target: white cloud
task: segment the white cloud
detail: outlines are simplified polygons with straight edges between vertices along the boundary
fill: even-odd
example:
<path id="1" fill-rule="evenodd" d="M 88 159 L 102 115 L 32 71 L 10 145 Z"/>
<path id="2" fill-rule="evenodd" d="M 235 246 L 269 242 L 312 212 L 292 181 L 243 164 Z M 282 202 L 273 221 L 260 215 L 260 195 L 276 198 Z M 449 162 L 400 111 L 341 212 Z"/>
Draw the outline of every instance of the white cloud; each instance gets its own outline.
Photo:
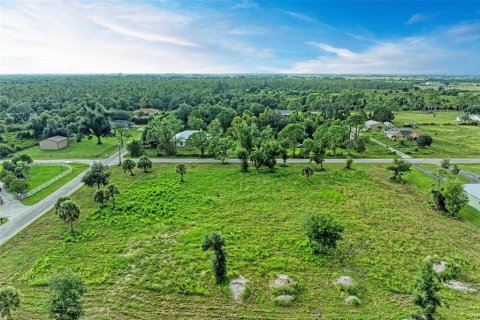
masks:
<path id="1" fill-rule="evenodd" d="M 324 43 L 309 43 L 332 55 L 321 55 L 317 58 L 295 62 L 292 67 L 283 72 L 290 73 L 369 74 L 421 74 L 444 73 L 469 73 L 470 67 L 476 63 L 478 69 L 478 64 L 471 52 L 455 51 L 443 48 L 431 39 L 423 37 L 413 37 L 373 45 L 366 50 L 357 53 L 345 48 L 338 48 Z M 456 61 L 456 66 L 451 64 Z"/>
<path id="2" fill-rule="evenodd" d="M 259 35 L 266 34 L 268 30 L 267 29 L 267 28 L 255 26 L 246 26 L 244 27 L 237 27 L 232 29 L 227 33 L 234 35 L 242 36 L 253 35 Z"/>
<path id="3" fill-rule="evenodd" d="M 257 8 L 258 6 L 258 4 L 252 1 L 247 0 L 243 0 L 232 7 L 232 9 L 244 9 Z"/>
<path id="4" fill-rule="evenodd" d="M 430 16 L 425 14 L 419 13 L 413 15 L 407 20 L 406 24 L 409 25 L 415 24 L 421 22 L 428 20 L 430 17 Z"/>
<path id="5" fill-rule="evenodd" d="M 134 2 L 122 4 L 87 2 L 27 2 L 0 2 L 0 73 L 208 73 L 225 73 L 257 71 L 262 69 L 252 65 L 251 59 L 257 59 L 256 63 L 262 66 L 262 60 L 272 56 L 273 50 L 266 48 L 260 48 L 246 40 L 238 41 L 235 36 L 224 32 L 218 19 L 188 12 L 184 10 L 175 12 L 164 10 L 152 5 Z M 238 25 L 239 30 L 246 27 Z"/>
<path id="6" fill-rule="evenodd" d="M 290 11 L 285 11 L 286 14 L 297 19 L 302 20 L 308 22 L 315 22 L 315 19 L 312 18 L 302 13 Z"/>
<path id="7" fill-rule="evenodd" d="M 337 48 L 330 45 L 324 43 L 312 42 L 310 42 L 306 43 L 321 49 L 327 52 L 334 53 L 338 56 L 341 57 L 349 58 L 354 57 L 355 54 L 351 51 L 347 49 L 343 48 Z"/>
<path id="8" fill-rule="evenodd" d="M 455 40 L 473 40 L 480 39 L 480 22 L 475 22 L 471 23 L 464 23 L 453 27 L 448 30 L 448 35 L 454 39 Z"/>

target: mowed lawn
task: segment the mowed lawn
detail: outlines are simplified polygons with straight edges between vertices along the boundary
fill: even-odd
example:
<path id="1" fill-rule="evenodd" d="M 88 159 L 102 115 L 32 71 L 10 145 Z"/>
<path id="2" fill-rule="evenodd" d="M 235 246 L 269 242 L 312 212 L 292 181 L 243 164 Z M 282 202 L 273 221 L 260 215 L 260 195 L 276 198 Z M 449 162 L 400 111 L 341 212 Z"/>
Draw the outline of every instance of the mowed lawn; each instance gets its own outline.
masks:
<path id="1" fill-rule="evenodd" d="M 433 117 L 433 113 L 419 112 L 395 112 L 394 124 L 398 127 L 404 126 L 405 122 L 409 122 L 413 121 L 420 125 L 424 123 L 446 124 L 447 123 L 453 124 L 456 123 L 456 117 L 462 115 L 462 114 L 456 111 L 438 111 Z"/>
<path id="2" fill-rule="evenodd" d="M 463 165 L 459 165 L 459 168 L 469 172 L 479 174 L 480 176 L 480 164 L 461 164 Z"/>
<path id="3" fill-rule="evenodd" d="M 315 174 L 309 181 L 300 174 L 302 165 L 279 166 L 275 173 L 240 172 L 238 165 L 189 164 L 185 183 L 180 183 L 173 164 L 155 164 L 152 172 L 145 174 L 139 171 L 132 177 L 113 167 L 113 182 L 118 185 L 122 193 L 117 200 L 117 207 L 99 210 L 92 200 L 93 190 L 83 187 L 72 196 L 82 209 L 75 239 L 69 236 L 68 228 L 50 211 L 0 248 L 0 283 L 19 287 L 23 304 L 16 314 L 24 319 L 47 319 L 44 303 L 48 295 L 47 278 L 56 272 L 70 270 L 82 276 L 88 285 L 85 319 L 230 319 L 234 318 L 299 319 L 322 319 L 401 319 L 416 311 L 411 302 L 411 294 L 418 271 L 427 256 L 436 256 L 460 266 L 459 279 L 480 286 L 480 229 L 466 221 L 449 219 L 433 211 L 429 203 L 429 178 L 415 169 L 408 177 L 409 182 L 403 185 L 389 182 L 385 164 L 360 165 L 354 163 L 354 170 L 343 170 L 343 165 L 326 165 L 327 171 Z M 233 304 L 226 288 L 215 285 L 210 266 L 210 252 L 202 252 L 201 247 L 204 236 L 215 230 L 226 236 L 229 277 L 243 275 L 251 281 L 252 295 L 243 305 Z M 304 215 L 311 212 L 330 215 L 346 228 L 335 256 L 315 257 L 309 250 L 301 227 Z M 464 294 L 445 288 L 439 295 L 450 306 L 439 310 L 446 319 L 476 319 L 480 313 L 480 294 Z M 297 300 L 289 307 L 275 306 L 270 283 L 280 274 L 287 274 L 299 282 L 303 288 Z M 363 301 L 360 307 L 347 306 L 344 301 L 345 297 L 333 283 L 341 275 L 351 275 L 359 284 L 358 296 Z"/>
<path id="4" fill-rule="evenodd" d="M 65 171 L 67 171 L 67 167 L 59 165 L 32 165 L 28 172 L 28 191 L 32 190 L 44 183 L 63 173 Z"/>
<path id="5" fill-rule="evenodd" d="M 25 205 L 31 205 L 37 203 L 57 190 L 62 186 L 72 180 L 82 172 L 88 168 L 88 165 L 84 164 L 76 163 L 71 163 L 72 171 L 66 175 L 50 185 L 27 198 L 21 201 Z M 52 179 L 67 169 L 61 166 L 48 166 L 40 165 L 38 166 L 32 166 L 30 170 L 30 182 L 34 186 L 33 188 L 30 184 L 29 191 L 40 185 Z M 35 184 L 31 182 L 35 179 L 37 180 Z"/>
<path id="6" fill-rule="evenodd" d="M 35 159 L 86 159 L 105 158 L 113 154 L 118 151 L 118 138 L 115 136 L 102 137 L 102 144 L 97 144 L 97 138 L 93 137 L 89 140 L 86 136 L 81 142 L 77 142 L 74 138 L 70 138 L 69 146 L 60 150 L 41 150 L 38 145 L 21 151 L 17 154 L 26 154 Z M 137 138 L 141 135 L 141 131 L 133 130 L 129 130 L 130 137 L 125 139 L 124 144 L 126 144 L 130 139 Z"/>

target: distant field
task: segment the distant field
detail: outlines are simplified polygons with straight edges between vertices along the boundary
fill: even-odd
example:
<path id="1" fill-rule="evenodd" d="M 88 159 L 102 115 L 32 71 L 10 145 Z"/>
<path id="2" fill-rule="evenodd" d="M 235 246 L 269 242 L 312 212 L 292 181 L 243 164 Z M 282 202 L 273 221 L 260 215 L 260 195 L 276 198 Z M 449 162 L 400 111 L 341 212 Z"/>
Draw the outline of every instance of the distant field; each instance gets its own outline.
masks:
<path id="1" fill-rule="evenodd" d="M 467 158 L 476 158 L 480 157 L 480 126 L 448 125 L 420 125 L 416 130 L 433 137 L 433 142 L 432 146 L 424 148 L 418 148 L 416 142 L 406 141 L 397 141 L 389 139 L 382 133 L 376 132 L 372 133 L 372 136 L 385 143 L 413 157 L 454 158 L 466 157 Z"/>
<path id="2" fill-rule="evenodd" d="M 179 183 L 173 164 L 155 164 L 152 173 L 137 172 L 133 177 L 114 167 L 112 181 L 118 185 L 122 193 L 117 200 L 117 211 L 107 208 L 100 211 L 91 199 L 94 191 L 84 186 L 72 196 L 82 210 L 80 220 L 76 225 L 79 235 L 73 240 L 68 234 L 68 228 L 50 211 L 0 248 L 0 283 L 15 285 L 22 294 L 22 305 L 16 314 L 23 319 L 47 319 L 44 303 L 49 291 L 45 284 L 49 275 L 67 269 L 81 275 L 88 285 L 85 320 L 110 319 L 211 319 L 253 318 L 274 319 L 313 319 L 320 313 L 323 319 L 404 319 L 415 310 L 410 297 L 419 268 L 426 257 L 435 255 L 461 265 L 460 279 L 480 285 L 480 229 L 473 224 L 476 212 L 466 209 L 461 213 L 468 221 L 452 220 L 433 211 L 429 203 L 431 179 L 415 169 L 407 176 L 407 184 L 391 184 L 385 164 L 358 165 L 354 163 L 354 170 L 343 170 L 343 165 L 326 165 L 327 171 L 315 174 L 309 181 L 299 174 L 303 165 L 280 166 L 275 173 L 241 173 L 237 165 L 189 165 L 185 183 Z M 201 252 L 203 236 L 217 229 L 225 235 L 229 274 L 231 278 L 242 274 L 252 282 L 252 295 L 243 305 L 234 305 L 226 288 L 214 285 L 210 265 L 210 253 Z M 339 244 L 337 255 L 328 258 L 316 257 L 309 252 L 301 227 L 304 214 L 316 212 L 332 216 L 345 227 L 344 238 Z M 475 319 L 480 312 L 480 294 L 464 294 L 443 288 L 439 296 L 449 305 L 438 310 L 444 319 Z M 284 307 L 274 305 L 270 284 L 277 274 L 288 274 L 299 282 L 303 288 L 292 306 Z M 363 302 L 359 307 L 347 306 L 344 301 L 345 297 L 333 283 L 339 275 L 350 275 L 359 282 L 358 295 Z"/>
<path id="3" fill-rule="evenodd" d="M 480 91 L 480 84 L 476 83 L 465 83 L 461 84 L 453 85 L 449 85 L 445 88 L 448 89 L 454 89 L 470 91 Z"/>
<path id="4" fill-rule="evenodd" d="M 448 123 L 458 123 L 455 121 L 457 116 L 462 115 L 455 111 L 440 111 L 435 114 L 434 118 L 433 113 L 415 112 L 395 112 L 394 124 L 398 127 L 404 126 L 405 122 L 412 121 L 418 123 L 418 124 L 427 123 L 443 124 Z"/>

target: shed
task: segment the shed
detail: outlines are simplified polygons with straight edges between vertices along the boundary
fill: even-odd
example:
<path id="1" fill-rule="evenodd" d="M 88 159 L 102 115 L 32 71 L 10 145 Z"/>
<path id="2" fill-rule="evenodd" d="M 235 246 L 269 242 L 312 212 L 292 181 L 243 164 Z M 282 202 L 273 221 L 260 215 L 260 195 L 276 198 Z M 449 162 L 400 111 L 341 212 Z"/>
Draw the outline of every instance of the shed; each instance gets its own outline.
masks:
<path id="1" fill-rule="evenodd" d="M 369 120 L 364 123 L 366 129 L 377 130 L 383 130 L 385 127 L 386 126 L 382 123 L 374 120 Z"/>
<path id="2" fill-rule="evenodd" d="M 197 132 L 199 132 L 199 130 L 186 130 L 181 132 L 180 132 L 175 135 L 174 138 L 175 141 L 177 146 L 185 146 L 186 143 L 189 137 L 193 134 Z"/>
<path id="3" fill-rule="evenodd" d="M 464 189 L 467 194 L 469 202 L 468 203 L 470 206 L 480 211 L 480 184 L 464 184 Z"/>
<path id="4" fill-rule="evenodd" d="M 67 147 L 68 145 L 68 138 L 63 136 L 54 136 L 43 140 L 39 142 L 40 149 L 45 150 L 59 150 Z"/>

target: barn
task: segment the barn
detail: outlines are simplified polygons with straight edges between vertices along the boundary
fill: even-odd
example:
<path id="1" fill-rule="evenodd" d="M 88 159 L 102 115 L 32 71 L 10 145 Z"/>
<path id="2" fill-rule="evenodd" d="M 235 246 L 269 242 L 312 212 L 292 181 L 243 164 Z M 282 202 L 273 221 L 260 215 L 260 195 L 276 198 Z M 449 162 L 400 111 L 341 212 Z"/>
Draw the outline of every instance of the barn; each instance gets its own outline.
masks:
<path id="1" fill-rule="evenodd" d="M 67 147 L 68 145 L 68 139 L 67 137 L 59 136 L 54 136 L 43 140 L 39 142 L 40 149 L 45 150 L 59 150 Z"/>

